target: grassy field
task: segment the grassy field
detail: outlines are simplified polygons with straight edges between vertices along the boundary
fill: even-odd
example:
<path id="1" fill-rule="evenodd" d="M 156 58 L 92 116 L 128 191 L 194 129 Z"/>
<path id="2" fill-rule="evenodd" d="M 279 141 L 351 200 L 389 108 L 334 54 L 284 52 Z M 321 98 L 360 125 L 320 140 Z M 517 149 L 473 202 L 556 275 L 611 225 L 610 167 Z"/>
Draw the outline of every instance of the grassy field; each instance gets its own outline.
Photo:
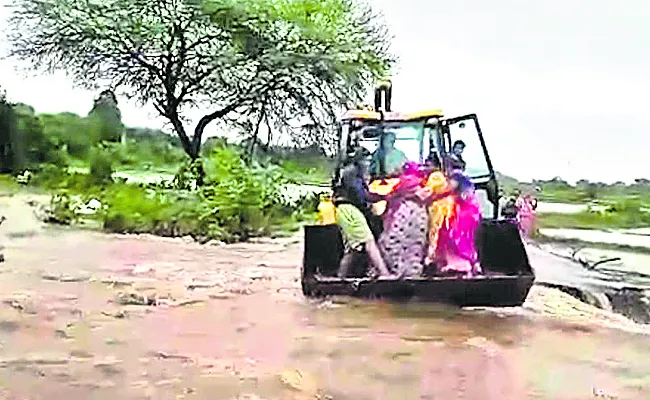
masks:
<path id="1" fill-rule="evenodd" d="M 542 213 L 538 215 L 538 224 L 540 228 L 548 228 L 597 229 L 629 229 L 650 227 L 650 214 L 644 212 L 639 211 L 635 212 L 614 212 L 608 213 L 584 212 L 568 214 L 552 213 Z"/>

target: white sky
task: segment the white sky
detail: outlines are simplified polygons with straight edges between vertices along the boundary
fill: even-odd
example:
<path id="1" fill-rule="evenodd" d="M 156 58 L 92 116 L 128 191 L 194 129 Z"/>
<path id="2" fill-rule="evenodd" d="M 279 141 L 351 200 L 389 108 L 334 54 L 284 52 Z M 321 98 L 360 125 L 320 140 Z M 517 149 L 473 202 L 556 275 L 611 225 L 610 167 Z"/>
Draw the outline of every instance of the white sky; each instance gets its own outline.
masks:
<path id="1" fill-rule="evenodd" d="M 629 181 L 640 177 L 650 178 L 650 162 L 646 158 L 650 143 L 650 113 L 646 110 L 650 105 L 650 29 L 645 26 L 650 17 L 650 3 L 640 0 L 548 0 L 536 2 L 517 0 L 371 0 L 383 12 L 395 38 L 393 50 L 401 58 L 394 79 L 394 109 L 408 111 L 441 107 L 448 116 L 477 112 L 496 169 L 520 179 L 561 177 L 573 181 L 582 178 L 612 182 L 618 180 Z M 0 85 L 6 89 L 11 100 L 32 104 L 38 112 L 70 111 L 86 115 L 96 94 L 77 89 L 64 75 L 28 77 L 16 72 L 14 62 L 0 60 Z M 162 127 L 163 121 L 156 118 L 153 108 L 141 109 L 120 98 L 124 122 L 130 126 Z M 8 14 L 7 9 L 0 9 L 0 28 Z M 6 53 L 7 45 L 0 38 L 0 54 Z M 11 0 L 0 0 L 0 4 L 9 4 Z"/>

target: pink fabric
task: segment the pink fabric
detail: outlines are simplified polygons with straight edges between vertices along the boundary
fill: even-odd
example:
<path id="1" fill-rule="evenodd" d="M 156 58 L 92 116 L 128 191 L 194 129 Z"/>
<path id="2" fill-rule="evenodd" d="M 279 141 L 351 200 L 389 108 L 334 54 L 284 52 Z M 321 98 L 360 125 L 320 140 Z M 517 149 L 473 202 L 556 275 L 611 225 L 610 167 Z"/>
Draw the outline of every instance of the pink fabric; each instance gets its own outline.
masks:
<path id="1" fill-rule="evenodd" d="M 416 174 L 417 170 L 406 169 L 400 180 L 388 198 L 387 208 L 384 217 L 384 230 L 378 241 L 379 248 L 390 272 L 400 277 L 419 276 L 422 272 L 424 259 L 426 255 L 427 241 L 428 214 L 426 205 L 418 198 L 416 194 L 423 184 L 423 179 Z"/>
<path id="2" fill-rule="evenodd" d="M 387 208 L 383 216 L 383 220 L 384 226 L 388 226 L 392 224 L 394 216 L 402 203 L 405 197 L 413 196 L 418 188 L 422 186 L 422 178 L 413 174 L 403 174 L 400 178 L 400 182 L 395 187 L 392 192 L 388 197 Z"/>
<path id="3" fill-rule="evenodd" d="M 531 196 L 527 195 L 523 195 L 518 198 L 516 203 L 518 210 L 518 222 L 520 231 L 525 238 L 530 238 L 533 233 L 535 228 L 536 216 L 536 212 L 533 205 L 534 200 Z"/>
<path id="4" fill-rule="evenodd" d="M 478 200 L 472 191 L 468 191 L 462 196 L 455 196 L 455 203 L 454 212 L 449 221 L 449 223 L 443 226 L 440 233 L 439 243 L 441 255 L 446 259 L 446 266 L 442 267 L 440 271 L 449 272 L 471 273 L 478 260 L 478 256 L 475 244 L 475 236 L 481 220 L 480 206 Z"/>

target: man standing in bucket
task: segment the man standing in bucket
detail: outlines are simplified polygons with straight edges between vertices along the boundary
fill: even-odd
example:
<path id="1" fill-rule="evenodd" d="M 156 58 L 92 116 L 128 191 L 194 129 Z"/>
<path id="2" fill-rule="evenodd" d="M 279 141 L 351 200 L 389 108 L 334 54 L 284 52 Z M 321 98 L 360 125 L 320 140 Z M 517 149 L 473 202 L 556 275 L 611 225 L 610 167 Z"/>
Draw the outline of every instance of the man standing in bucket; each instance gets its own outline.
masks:
<path id="1" fill-rule="evenodd" d="M 341 173 L 341 177 L 334 194 L 334 204 L 336 208 L 336 222 L 341 230 L 344 239 L 345 251 L 339 271 L 339 277 L 346 277 L 353 265 L 362 262 L 367 254 L 374 274 L 381 276 L 388 276 L 389 272 L 378 248 L 375 235 L 371 229 L 369 221 L 373 216 L 369 204 L 383 200 L 383 196 L 374 194 L 369 191 L 366 177 L 368 173 L 368 153 L 366 149 L 360 148 L 346 160 L 346 164 Z"/>

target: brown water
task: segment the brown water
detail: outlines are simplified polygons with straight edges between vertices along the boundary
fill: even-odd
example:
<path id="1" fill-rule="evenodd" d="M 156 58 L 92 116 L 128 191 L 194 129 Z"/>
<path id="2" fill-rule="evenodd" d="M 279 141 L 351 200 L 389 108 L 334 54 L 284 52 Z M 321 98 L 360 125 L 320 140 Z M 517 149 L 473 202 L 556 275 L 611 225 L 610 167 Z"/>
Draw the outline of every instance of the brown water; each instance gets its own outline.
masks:
<path id="1" fill-rule="evenodd" d="M 628 326 L 624 320 L 577 305 L 569 297 L 549 289 L 534 288 L 525 307 L 506 310 L 453 310 L 431 305 L 405 304 L 400 305 L 346 300 L 308 301 L 302 296 L 298 280 L 301 245 L 296 239 L 229 246 L 202 246 L 188 242 L 147 237 L 124 237 L 72 230 L 46 230 L 30 237 L 14 237 L 5 241 L 6 262 L 0 266 L 0 398 L 5 399 L 356 399 L 597 399 L 594 391 L 620 399 L 650 399 L 650 349 L 647 336 L 604 327 L 603 321 Z M 122 305 L 115 302 L 119 294 L 131 292 L 157 298 L 157 306 Z"/>

